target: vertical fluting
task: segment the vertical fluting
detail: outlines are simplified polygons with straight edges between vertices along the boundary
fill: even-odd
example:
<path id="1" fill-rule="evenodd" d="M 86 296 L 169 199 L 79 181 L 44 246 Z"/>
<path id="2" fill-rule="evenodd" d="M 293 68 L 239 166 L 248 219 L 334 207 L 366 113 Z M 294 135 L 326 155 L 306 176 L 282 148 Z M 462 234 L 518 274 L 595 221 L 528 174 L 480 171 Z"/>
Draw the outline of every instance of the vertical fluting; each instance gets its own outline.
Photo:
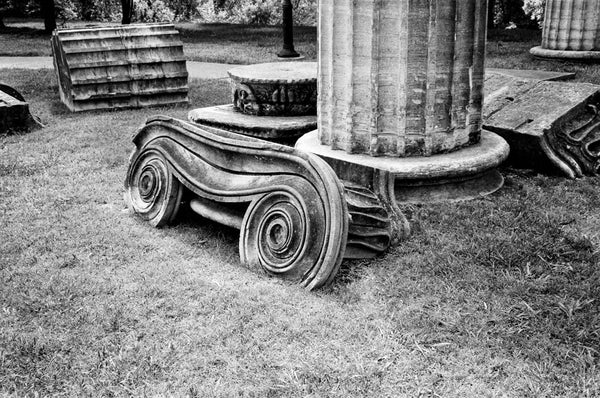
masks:
<path id="1" fill-rule="evenodd" d="M 483 63 L 485 50 L 486 0 L 329 0 L 319 2 L 319 136 L 322 144 L 351 153 L 361 153 L 376 156 L 426 156 L 449 151 L 478 142 L 481 128 L 481 111 L 483 87 Z"/>
<path id="2" fill-rule="evenodd" d="M 542 48 L 551 50 L 572 51 L 598 51 L 600 48 L 600 36 L 598 35 L 600 27 L 600 1 L 596 0 L 547 0 L 546 5 L 545 20 L 543 25 L 542 44 Z"/>
<path id="3" fill-rule="evenodd" d="M 332 19 L 333 27 L 332 36 L 334 40 L 333 47 L 333 53 L 331 69 L 332 77 L 332 87 L 331 87 L 333 98 L 331 120 L 332 118 L 332 125 L 331 144 L 333 148 L 346 149 L 351 145 L 350 136 L 333 133 L 339 131 L 348 131 L 352 126 L 352 86 L 353 76 L 352 72 L 353 64 L 354 41 L 353 34 L 354 28 L 353 17 L 354 13 L 353 0 L 338 0 L 333 2 L 333 7 L 334 14 Z M 347 61 L 340 64 L 335 61 L 342 58 Z M 344 41 L 337 38 L 346 38 Z"/>
<path id="4" fill-rule="evenodd" d="M 319 100 L 317 104 L 317 117 L 318 125 L 323 127 L 319 129 L 319 138 L 322 143 L 326 145 L 331 145 L 332 116 L 331 105 L 333 101 L 332 92 L 332 82 L 333 74 L 331 72 L 333 53 L 333 23 L 326 23 L 333 18 L 333 2 L 322 2 L 319 8 L 318 18 L 319 20 L 319 30 L 320 39 L 318 43 L 319 62 L 318 63 L 318 83 L 319 97 L 323 100 Z"/>
<path id="5" fill-rule="evenodd" d="M 474 57 L 473 68 L 471 75 L 471 87 L 468 117 L 469 135 L 468 139 L 470 143 L 475 143 L 479 141 L 482 127 L 483 95 L 485 68 L 484 61 L 484 57 Z M 485 54 L 486 48 L 487 14 L 487 10 L 486 1 L 476 3 L 475 13 L 474 44 L 474 54 Z"/>

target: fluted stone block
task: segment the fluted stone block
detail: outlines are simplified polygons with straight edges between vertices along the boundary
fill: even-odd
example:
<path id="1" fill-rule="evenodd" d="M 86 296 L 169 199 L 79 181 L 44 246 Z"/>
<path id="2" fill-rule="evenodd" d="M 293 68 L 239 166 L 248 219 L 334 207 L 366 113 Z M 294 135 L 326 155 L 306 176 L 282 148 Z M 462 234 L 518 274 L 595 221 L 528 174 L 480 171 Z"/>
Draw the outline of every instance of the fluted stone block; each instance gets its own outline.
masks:
<path id="1" fill-rule="evenodd" d="M 545 57 L 591 59 L 600 58 L 600 36 L 598 32 L 600 25 L 600 2 L 596 0 L 547 0 L 546 5 L 541 46 L 533 48 L 530 52 L 534 55 Z"/>
<path id="2" fill-rule="evenodd" d="M 188 102 L 188 76 L 182 43 L 178 32 L 172 24 L 137 24 L 107 27 L 97 27 L 77 29 L 59 29 L 54 31 L 51 41 L 61 100 L 72 111 L 153 106 Z"/>
<path id="3" fill-rule="evenodd" d="M 375 156 L 427 156 L 451 151 L 477 143 L 480 139 L 483 87 L 486 19 L 486 2 L 477 0 L 387 0 L 374 2 L 370 0 L 332 0 L 319 2 L 319 96 L 318 100 L 319 138 L 322 144 L 351 153 L 360 153 Z"/>

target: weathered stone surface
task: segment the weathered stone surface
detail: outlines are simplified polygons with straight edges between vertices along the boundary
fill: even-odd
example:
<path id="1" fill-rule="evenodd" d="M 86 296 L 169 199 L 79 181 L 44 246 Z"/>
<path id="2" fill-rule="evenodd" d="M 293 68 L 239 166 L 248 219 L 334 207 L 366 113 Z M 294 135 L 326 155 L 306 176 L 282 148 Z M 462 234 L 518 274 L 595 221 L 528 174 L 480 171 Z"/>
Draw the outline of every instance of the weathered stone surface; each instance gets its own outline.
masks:
<path id="1" fill-rule="evenodd" d="M 426 157 L 407 157 L 403 158 L 375 157 L 362 154 L 349 154 L 343 151 L 335 150 L 319 142 L 316 132 L 312 132 L 299 139 L 296 145 L 297 149 L 316 154 L 327 161 L 341 179 L 373 190 L 380 196 L 388 199 L 389 203 L 415 203 L 470 199 L 494 192 L 502 186 L 503 179 L 496 169 L 508 156 L 509 146 L 500 136 L 484 130 L 479 143 L 458 151 Z"/>
<path id="2" fill-rule="evenodd" d="M 157 227 L 172 222 L 178 211 L 184 189 L 190 191 L 192 209 L 203 216 L 240 229 L 240 259 L 248 267 L 296 282 L 311 290 L 330 282 L 337 272 L 345 252 L 349 225 L 348 207 L 344 198 L 344 187 L 329 166 L 318 157 L 284 146 L 208 127 L 200 128 L 189 123 L 166 117 L 153 117 L 147 122 L 134 137 L 136 147 L 131 157 L 126 180 L 126 200 L 134 212 Z"/>
<path id="3" fill-rule="evenodd" d="M 229 131 L 253 137 L 264 139 L 268 141 L 288 144 L 292 144 L 302 135 L 317 128 L 317 120 L 316 116 L 265 116 L 259 117 L 246 114 L 236 111 L 232 104 L 195 109 L 189 112 L 188 119 L 192 122 L 198 125 L 220 128 Z"/>
<path id="4" fill-rule="evenodd" d="M 490 92 L 487 89 L 489 84 L 487 80 L 495 75 L 502 75 L 519 79 L 530 79 L 550 81 L 566 81 L 575 78 L 576 74 L 569 72 L 559 72 L 539 70 L 506 69 L 494 68 L 485 68 L 485 77 L 486 81 L 485 86 L 485 92 Z"/>
<path id="5" fill-rule="evenodd" d="M 483 115 L 485 128 L 498 133 L 508 141 L 511 146 L 511 162 L 517 166 L 534 168 L 545 171 L 559 171 L 565 176 L 573 178 L 585 175 L 597 175 L 600 171 L 600 121 L 597 110 L 600 105 L 600 86 L 583 83 L 568 83 L 510 78 L 509 76 L 496 75 L 486 78 L 486 91 Z"/>
<path id="6" fill-rule="evenodd" d="M 590 60 L 600 59 L 600 37 L 598 33 L 600 28 L 600 2 L 596 0 L 547 0 L 546 4 L 541 46 L 533 48 L 530 52 L 536 56 L 543 57 Z"/>
<path id="7" fill-rule="evenodd" d="M 319 3 L 319 135 L 322 143 L 350 153 L 365 153 L 374 156 L 425 156 L 446 152 L 477 143 L 481 129 L 481 112 L 483 89 L 486 3 L 478 0 L 449 1 L 445 0 L 421 1 L 400 0 L 379 2 L 363 1 L 332 0 Z"/>
<path id="8" fill-rule="evenodd" d="M 137 24 L 111 27 L 100 27 L 80 29 L 59 29 L 54 32 L 51 40 L 56 74 L 58 78 L 61 99 L 71 111 L 76 111 L 160 105 L 176 103 L 184 103 L 188 101 L 188 77 L 182 44 L 177 30 L 171 24 Z"/>
<path id="9" fill-rule="evenodd" d="M 313 62 L 276 62 L 237 67 L 228 71 L 232 85 L 232 102 L 235 108 L 245 114 L 260 116 L 291 116 L 316 115 L 317 83 L 317 64 Z"/>
<path id="10" fill-rule="evenodd" d="M 508 155 L 508 145 L 499 137 L 486 131 L 482 140 L 481 115 L 482 111 L 486 22 L 486 4 L 477 0 L 416 2 L 405 0 L 378 2 L 350 2 L 342 0 L 333 0 L 319 4 L 319 58 L 318 139 L 314 131 L 302 137 L 296 144 L 297 148 L 318 154 L 330 164 L 341 179 L 372 190 L 398 220 L 397 235 L 406 236 L 409 230 L 396 203 L 466 199 L 493 192 L 502 185 L 503 179 L 495 169 Z"/>
<path id="11" fill-rule="evenodd" d="M 39 127 L 43 127 L 40 121 L 31 114 L 29 109 L 29 105 L 18 91 L 6 84 L 0 83 L 0 134 L 28 132 Z"/>
<path id="12" fill-rule="evenodd" d="M 595 61 L 600 60 L 600 51 L 582 51 L 560 50 L 555 50 L 545 49 L 540 46 L 536 46 L 531 49 L 530 53 L 536 57 L 545 58 L 555 58 L 567 60 L 591 61 Z"/>

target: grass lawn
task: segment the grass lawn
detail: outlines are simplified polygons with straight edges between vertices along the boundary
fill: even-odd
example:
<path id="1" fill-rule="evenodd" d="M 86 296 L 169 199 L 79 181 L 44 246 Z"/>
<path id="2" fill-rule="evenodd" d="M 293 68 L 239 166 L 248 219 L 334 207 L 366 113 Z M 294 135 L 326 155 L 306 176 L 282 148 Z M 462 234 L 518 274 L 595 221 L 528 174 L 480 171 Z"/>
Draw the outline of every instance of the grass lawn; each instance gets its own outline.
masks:
<path id="1" fill-rule="evenodd" d="M 188 214 L 174 226 L 156 230 L 128 213 L 123 204 L 123 185 L 132 134 L 147 116 L 159 113 L 184 118 L 189 108 L 229 102 L 229 87 L 225 81 L 191 81 L 191 106 L 107 112 L 69 113 L 60 101 L 52 71 L 0 70 L 0 79 L 20 90 L 48 127 L 29 134 L 0 137 L 0 396 L 73 396 L 308 397 L 600 397 L 600 179 L 586 178 L 575 181 L 505 168 L 506 187 L 492 196 L 468 202 L 404 207 L 414 229 L 411 238 L 377 260 L 347 262 L 332 286 L 314 293 L 243 269 L 237 257 L 237 232 Z M 522 45 L 506 38 L 489 46 L 492 66 L 503 67 L 519 57 Z M 561 66 L 524 57 L 526 66 Z M 595 77 L 595 67 L 578 65 L 583 76 Z"/>

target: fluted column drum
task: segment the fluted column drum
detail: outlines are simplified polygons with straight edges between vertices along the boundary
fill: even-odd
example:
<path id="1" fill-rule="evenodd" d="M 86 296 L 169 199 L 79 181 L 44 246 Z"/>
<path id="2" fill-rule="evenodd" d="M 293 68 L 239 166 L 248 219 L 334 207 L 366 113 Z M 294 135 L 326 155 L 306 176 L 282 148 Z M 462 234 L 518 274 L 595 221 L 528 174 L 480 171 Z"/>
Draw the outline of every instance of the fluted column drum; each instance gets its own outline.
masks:
<path id="1" fill-rule="evenodd" d="M 547 0 L 544 20 L 542 42 L 542 48 L 553 50 L 586 51 L 600 50 L 600 35 L 597 34 L 600 27 L 600 1 L 596 0 Z"/>
<path id="2" fill-rule="evenodd" d="M 481 130 L 487 2 L 479 0 L 328 0 L 319 2 L 319 85 L 318 108 L 319 139 L 322 144 L 351 153 L 396 157 L 425 156 L 452 151 L 479 142 Z"/>

